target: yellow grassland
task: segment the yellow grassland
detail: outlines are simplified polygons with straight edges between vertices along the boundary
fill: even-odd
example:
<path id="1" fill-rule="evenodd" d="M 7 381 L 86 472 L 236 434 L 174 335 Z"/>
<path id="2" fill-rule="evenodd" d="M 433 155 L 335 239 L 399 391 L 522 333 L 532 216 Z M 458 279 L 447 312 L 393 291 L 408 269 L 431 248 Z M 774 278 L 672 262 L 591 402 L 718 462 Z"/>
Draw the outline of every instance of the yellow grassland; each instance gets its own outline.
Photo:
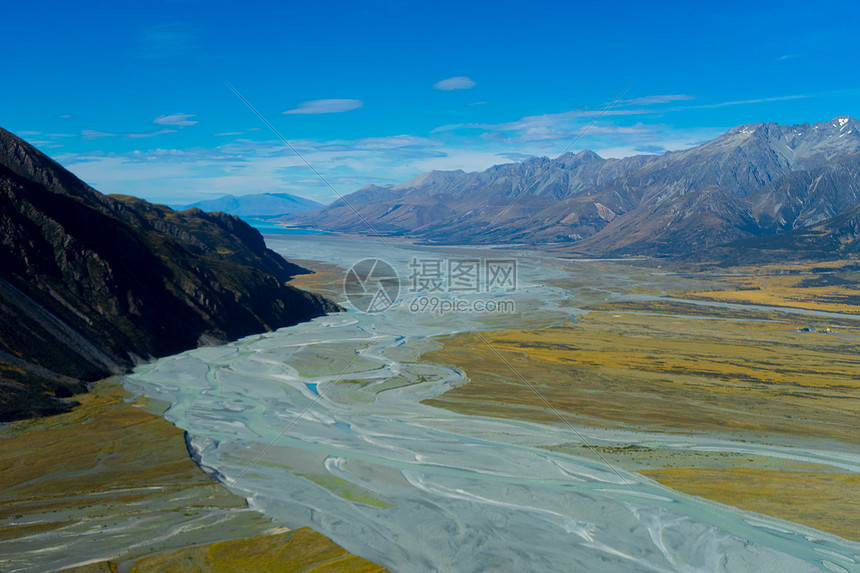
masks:
<path id="1" fill-rule="evenodd" d="M 343 284 L 346 274 L 346 270 L 340 267 L 323 262 L 291 259 L 291 261 L 311 271 L 311 274 L 297 275 L 290 280 L 289 284 L 297 288 L 325 296 L 337 302 L 343 300 Z"/>
<path id="2" fill-rule="evenodd" d="M 860 475 L 829 471 L 795 471 L 788 469 L 767 469 L 750 467 L 702 468 L 693 467 L 689 468 L 667 468 L 641 471 L 644 475 L 678 491 L 764 514 L 800 523 L 856 541 L 860 540 Z"/>
<path id="3" fill-rule="evenodd" d="M 216 571 L 227 573 L 373 573 L 385 571 L 381 567 L 349 553 L 320 534 L 308 528 L 302 528 L 289 533 L 255 538 L 226 541 L 203 546 L 186 548 L 139 559 L 131 569 L 131 573 L 181 573 L 191 571 Z"/>
<path id="4" fill-rule="evenodd" d="M 693 299 L 748 304 L 768 305 L 860 315 L 860 272 L 843 270 L 850 265 L 856 265 L 856 261 L 834 261 L 825 263 L 809 264 L 794 263 L 776 264 L 759 267 L 740 267 L 731 270 L 741 276 L 713 277 L 714 290 L 691 291 L 678 296 Z M 810 286 L 809 283 L 827 276 L 834 276 L 847 284 Z"/>
<path id="5" fill-rule="evenodd" d="M 857 413 L 860 409 L 860 339 L 835 335 L 810 335 L 795 332 L 793 324 L 708 320 L 636 314 L 591 313 L 571 326 L 531 331 L 501 331 L 457 336 L 444 340 L 444 349 L 424 355 L 425 360 L 463 367 L 471 381 L 430 402 L 456 409 L 494 410 L 499 415 L 527 416 L 551 421 L 559 421 L 544 400 L 569 419 L 605 426 L 682 431 L 741 431 L 856 441 Z M 497 355 L 497 351 L 529 384 L 523 383 Z"/>
<path id="6" fill-rule="evenodd" d="M 715 310 L 720 320 L 703 318 L 699 306 L 691 316 L 665 316 L 667 307 L 658 303 L 650 313 L 647 305 L 614 303 L 609 311 L 593 312 L 568 326 L 538 330 L 508 330 L 458 335 L 443 340 L 443 349 L 424 354 L 423 360 L 459 367 L 470 380 L 427 403 L 465 413 L 561 424 L 559 416 L 574 424 L 668 432 L 714 432 L 742 438 L 784 437 L 831 440 L 857 445 L 860 422 L 860 331 L 849 328 L 857 322 L 843 318 L 830 336 L 796 332 L 796 325 L 815 324 L 825 319 L 803 316 L 776 323 L 744 312 L 745 320 L 727 318 L 727 309 Z M 702 458 L 694 454 L 650 467 L 642 467 L 644 452 L 631 449 L 613 462 L 641 472 L 679 491 L 798 522 L 860 541 L 860 478 L 837 468 L 798 468 L 776 459 L 764 468 L 717 459 L 702 465 Z M 683 314 L 687 305 L 671 305 L 672 314 Z M 811 303 L 831 311 L 835 307 L 812 298 Z M 782 284 L 793 285 L 791 276 Z"/>

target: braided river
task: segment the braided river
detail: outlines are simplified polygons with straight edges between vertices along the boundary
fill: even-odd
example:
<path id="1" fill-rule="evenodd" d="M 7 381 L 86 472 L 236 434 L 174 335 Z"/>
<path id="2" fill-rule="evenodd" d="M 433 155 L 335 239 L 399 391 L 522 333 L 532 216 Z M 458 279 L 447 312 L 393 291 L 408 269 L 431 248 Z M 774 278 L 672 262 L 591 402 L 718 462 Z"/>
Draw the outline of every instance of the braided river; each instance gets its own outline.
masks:
<path id="1" fill-rule="evenodd" d="M 460 369 L 419 361 L 420 354 L 438 348 L 440 336 L 503 328 L 544 328 L 576 320 L 580 305 L 608 300 L 633 287 L 666 284 L 672 279 L 613 267 L 603 273 L 584 266 L 581 278 L 560 270 L 556 260 L 531 253 L 489 253 L 451 247 L 418 247 L 405 243 L 331 236 L 268 236 L 267 244 L 290 259 L 316 260 L 345 268 L 362 259 L 375 256 L 391 264 L 403 280 L 400 301 L 387 310 L 367 314 L 354 309 L 221 346 L 202 348 L 140 366 L 122 382 L 131 392 L 170 403 L 164 416 L 188 433 L 189 449 L 202 467 L 255 508 L 288 527 L 311 526 L 350 551 L 395 571 L 860 571 L 860 545 L 817 530 L 678 493 L 640 475 L 588 459 L 550 451 L 547 446 L 584 442 L 590 445 L 621 443 L 707 451 L 744 452 L 836 466 L 854 472 L 860 471 L 860 450 L 816 444 L 743 441 L 727 435 L 645 433 L 462 415 L 421 403 L 469 381 Z M 463 298 L 513 300 L 515 313 L 471 312 L 443 315 L 408 310 L 406 285 L 414 257 L 444 259 L 482 256 L 518 259 L 516 291 L 463 294 Z M 555 288 L 562 275 L 580 288 Z"/>

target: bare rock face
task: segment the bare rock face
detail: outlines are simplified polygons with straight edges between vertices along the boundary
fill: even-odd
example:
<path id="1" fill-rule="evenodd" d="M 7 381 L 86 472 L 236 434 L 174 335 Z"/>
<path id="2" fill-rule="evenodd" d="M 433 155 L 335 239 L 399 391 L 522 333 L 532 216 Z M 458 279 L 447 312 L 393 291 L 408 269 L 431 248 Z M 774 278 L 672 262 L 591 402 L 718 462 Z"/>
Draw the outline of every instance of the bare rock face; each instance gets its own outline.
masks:
<path id="1" fill-rule="evenodd" d="M 215 343 L 285 326 L 340 309 L 335 303 L 283 284 L 292 276 L 306 272 L 267 248 L 260 233 L 236 217 L 193 209 L 178 211 L 128 196 L 103 196 L 21 139 L 0 128 L 0 421 L 63 411 L 71 407 L 70 396 L 85 389 L 85 383 L 125 371 L 138 362 L 194 348 L 202 342 Z"/>

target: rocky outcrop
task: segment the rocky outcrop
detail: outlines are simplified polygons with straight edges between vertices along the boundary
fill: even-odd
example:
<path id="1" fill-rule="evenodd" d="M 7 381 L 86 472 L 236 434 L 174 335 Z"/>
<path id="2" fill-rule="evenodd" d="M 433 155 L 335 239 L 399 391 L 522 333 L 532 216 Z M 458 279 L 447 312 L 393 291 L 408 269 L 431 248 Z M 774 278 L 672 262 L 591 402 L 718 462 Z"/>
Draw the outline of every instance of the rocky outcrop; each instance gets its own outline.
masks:
<path id="1" fill-rule="evenodd" d="M 333 302 L 284 284 L 292 276 L 306 272 L 267 248 L 260 233 L 236 217 L 193 209 L 178 211 L 131 197 L 102 195 L 22 140 L 0 128 L 0 421 L 67 410 L 73 405 L 69 397 L 85 389 L 88 382 L 125 371 L 141 361 L 282 327 L 339 309 Z"/>

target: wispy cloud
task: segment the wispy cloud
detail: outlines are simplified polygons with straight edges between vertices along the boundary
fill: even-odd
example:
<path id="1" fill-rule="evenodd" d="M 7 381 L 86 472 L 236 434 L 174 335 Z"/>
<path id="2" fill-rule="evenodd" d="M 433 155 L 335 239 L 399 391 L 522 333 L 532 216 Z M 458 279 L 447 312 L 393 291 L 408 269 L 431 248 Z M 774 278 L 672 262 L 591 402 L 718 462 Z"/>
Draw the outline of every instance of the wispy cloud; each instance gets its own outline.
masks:
<path id="1" fill-rule="evenodd" d="M 119 134 L 113 133 L 87 129 L 81 131 L 81 135 L 83 139 L 89 140 L 102 138 L 109 137 L 115 137 Z"/>
<path id="2" fill-rule="evenodd" d="M 332 199 L 330 190 L 317 179 L 309 177 L 308 167 L 278 140 L 260 141 L 239 138 L 211 148 L 173 149 L 157 148 L 115 153 L 91 152 L 60 155 L 56 158 L 99 190 L 108 193 L 118 192 L 134 194 L 170 204 L 185 204 L 194 202 L 206 193 L 234 194 L 287 191 L 326 202 Z M 410 135 L 326 141 L 295 140 L 290 143 L 342 193 L 348 193 L 368 183 L 384 184 L 407 180 L 424 170 L 418 166 L 422 161 L 443 159 L 448 154 L 439 141 Z"/>
<path id="3" fill-rule="evenodd" d="M 693 98 L 674 94 L 633 98 L 608 111 L 600 121 L 589 127 L 592 119 L 603 113 L 603 109 L 582 109 L 523 117 L 497 123 L 466 123 L 438 127 L 426 137 L 408 134 L 346 140 L 291 140 L 291 144 L 342 194 L 347 194 L 368 183 L 381 184 L 399 183 L 431 169 L 483 170 L 493 165 L 536 156 L 554 157 L 576 140 L 576 150 L 590 149 L 607 158 L 680 150 L 726 131 L 721 127 L 685 130 L 643 119 L 685 109 L 681 104 Z M 173 205 L 191 203 L 208 193 L 233 194 L 286 191 L 325 202 L 335 199 L 329 188 L 310 176 L 306 165 L 279 141 L 265 134 L 247 130 L 217 133 L 221 138 L 209 148 L 173 149 L 155 146 L 134 152 L 67 154 L 62 161 L 101 191 L 131 193 Z M 154 123 L 165 128 L 151 133 L 121 134 L 92 131 L 81 134 L 91 138 L 104 137 L 145 138 L 183 129 L 196 124 L 195 115 L 176 113 L 157 117 Z M 295 114 L 334 113 L 359 108 L 361 100 L 312 100 L 286 112 Z M 798 96 L 701 104 L 717 107 L 797 97 Z"/>
<path id="4" fill-rule="evenodd" d="M 631 116 L 654 113 L 654 110 L 640 109 L 612 109 L 608 110 L 574 110 L 565 112 L 528 116 L 515 121 L 495 124 L 471 124 L 470 127 L 502 131 L 520 131 L 539 128 L 553 127 L 563 123 L 570 122 L 586 118 L 621 116 Z"/>
<path id="5" fill-rule="evenodd" d="M 796 95 L 791 95 L 752 99 L 727 101 L 708 104 L 700 104 L 688 106 L 684 106 L 680 108 L 673 108 L 672 111 L 683 109 L 707 109 L 734 106 L 776 102 L 812 98 L 822 94 L 798 94 Z"/>
<path id="6" fill-rule="evenodd" d="M 780 56 L 776 58 L 776 61 L 784 61 L 798 58 L 799 56 L 795 54 L 786 54 Z"/>
<path id="7" fill-rule="evenodd" d="M 694 99 L 693 96 L 681 94 L 669 94 L 665 95 L 655 95 L 616 101 L 614 106 L 629 106 L 633 105 L 644 106 L 661 104 Z"/>
<path id="8" fill-rule="evenodd" d="M 440 80 L 433 85 L 434 89 L 446 91 L 472 89 L 476 84 L 476 82 L 465 76 L 458 76 Z"/>
<path id="9" fill-rule="evenodd" d="M 160 125 L 167 125 L 181 127 L 186 127 L 197 124 L 198 121 L 190 119 L 196 116 L 194 114 L 174 113 L 173 114 L 163 115 L 154 119 L 153 122 Z"/>
<path id="10" fill-rule="evenodd" d="M 339 113 L 358 109 L 364 105 L 363 101 L 355 99 L 322 99 L 306 101 L 301 103 L 294 109 L 289 110 L 282 112 L 285 114 L 318 114 Z"/>
<path id="11" fill-rule="evenodd" d="M 196 125 L 198 121 L 190 119 L 196 116 L 194 114 L 176 113 L 156 117 L 153 121 L 154 125 L 169 126 L 155 131 L 148 132 L 126 133 L 117 133 L 88 129 L 80 131 L 80 136 L 86 140 L 91 140 L 112 137 L 119 137 L 127 139 L 138 139 L 151 138 L 168 134 L 175 133 L 186 127 Z"/>
<path id="12" fill-rule="evenodd" d="M 163 129 L 154 132 L 142 133 L 132 133 L 126 134 L 126 137 L 133 139 L 149 138 L 171 133 L 175 133 L 179 130 L 175 129 Z"/>
<path id="13" fill-rule="evenodd" d="M 526 116 L 514 121 L 493 124 L 479 123 L 463 123 L 442 125 L 433 129 L 431 133 L 442 133 L 464 129 L 496 131 L 519 131 L 531 129 L 556 126 L 563 123 L 567 123 L 586 118 L 620 116 L 631 116 L 657 113 L 653 110 L 645 109 L 618 109 L 606 111 L 602 110 L 574 110 L 565 112 Z"/>
<path id="14" fill-rule="evenodd" d="M 507 128 L 487 131 L 478 136 L 479 138 L 520 145 L 538 142 L 570 141 L 586 135 L 592 138 L 599 136 L 607 136 L 642 139 L 646 139 L 656 134 L 658 130 L 654 127 L 638 123 L 632 126 L 602 125 L 589 125 L 584 123 L 561 121 L 557 123 L 512 124 L 513 129 Z"/>
<path id="15" fill-rule="evenodd" d="M 240 135 L 208 148 L 176 149 L 157 147 L 130 152 L 102 153 L 94 152 L 60 155 L 57 159 L 102 192 L 135 194 L 172 205 L 189 204 L 208 194 L 240 194 L 252 192 L 288 192 L 326 202 L 336 199 L 327 187 L 309 174 L 307 166 L 279 141 L 244 138 Z M 402 182 L 432 169 L 460 169 L 476 172 L 494 165 L 535 156 L 555 156 L 580 134 L 589 120 L 561 114 L 550 114 L 510 122 L 464 137 L 447 132 L 425 137 L 408 134 L 346 140 L 292 140 L 291 144 L 343 195 L 369 183 L 380 185 Z M 724 131 L 720 128 L 687 132 L 659 124 L 616 125 L 610 119 L 588 129 L 574 151 L 588 148 L 607 158 L 688 148 L 695 141 L 712 138 Z"/>

